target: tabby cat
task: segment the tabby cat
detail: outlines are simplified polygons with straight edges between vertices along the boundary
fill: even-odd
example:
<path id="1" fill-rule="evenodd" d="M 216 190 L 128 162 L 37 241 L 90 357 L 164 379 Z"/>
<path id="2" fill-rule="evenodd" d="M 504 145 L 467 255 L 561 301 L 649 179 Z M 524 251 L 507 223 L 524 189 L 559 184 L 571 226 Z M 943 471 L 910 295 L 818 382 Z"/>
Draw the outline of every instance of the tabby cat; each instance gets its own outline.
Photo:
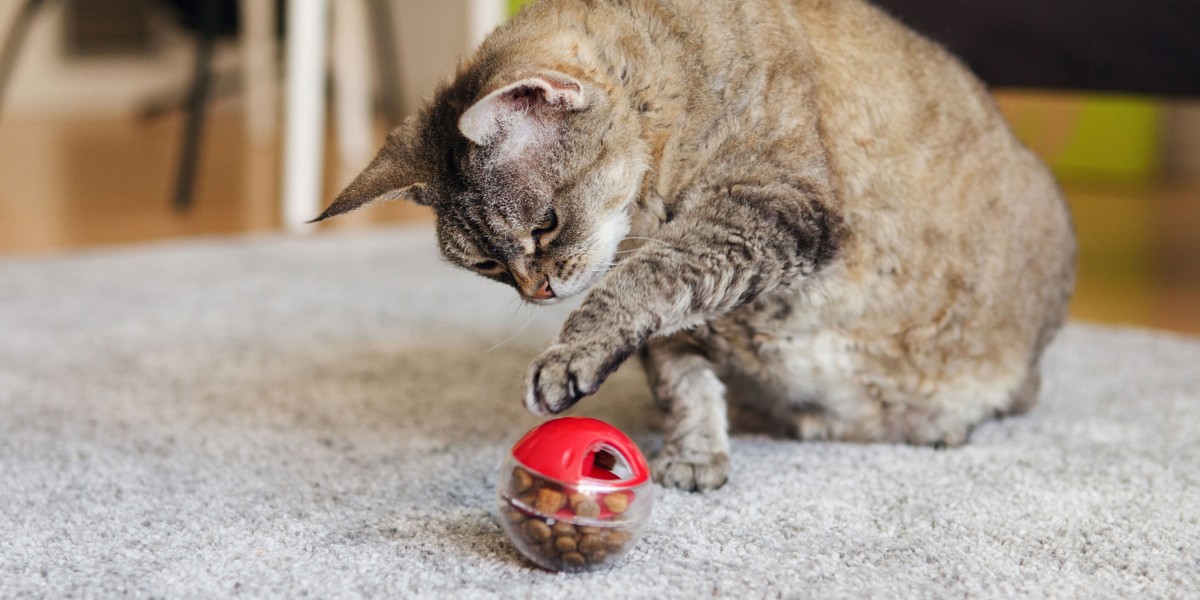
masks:
<path id="1" fill-rule="evenodd" d="M 984 87 L 950 54 L 862 0 L 541 0 L 495 31 L 423 108 L 389 135 L 379 155 L 318 219 L 344 213 L 374 200 L 405 198 L 434 208 L 440 249 L 451 262 L 513 287 L 530 303 L 548 304 L 589 291 L 527 375 L 524 404 L 539 416 L 560 413 L 591 393 L 627 358 L 639 354 L 656 398 L 666 412 L 663 450 L 652 466 L 660 483 L 701 491 L 723 485 L 729 472 L 728 405 L 756 412 L 798 439 L 957 445 L 985 418 L 1027 410 L 1039 394 L 1039 358 L 1062 323 L 1073 286 L 1075 245 L 1069 215 L 1054 179 L 1040 161 L 1014 138 Z"/>

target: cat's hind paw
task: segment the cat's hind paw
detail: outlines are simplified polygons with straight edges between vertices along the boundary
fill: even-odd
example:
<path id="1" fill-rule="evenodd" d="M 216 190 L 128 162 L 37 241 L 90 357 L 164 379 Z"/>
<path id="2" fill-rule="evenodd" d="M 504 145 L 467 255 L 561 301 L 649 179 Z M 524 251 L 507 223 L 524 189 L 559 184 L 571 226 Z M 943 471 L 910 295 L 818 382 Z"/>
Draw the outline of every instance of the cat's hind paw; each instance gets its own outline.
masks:
<path id="1" fill-rule="evenodd" d="M 702 459 L 687 460 L 671 455 L 662 455 L 652 461 L 651 470 L 655 481 L 664 486 L 677 488 L 685 491 L 702 492 L 717 489 L 726 483 L 730 467 L 729 454 L 718 453 Z"/>

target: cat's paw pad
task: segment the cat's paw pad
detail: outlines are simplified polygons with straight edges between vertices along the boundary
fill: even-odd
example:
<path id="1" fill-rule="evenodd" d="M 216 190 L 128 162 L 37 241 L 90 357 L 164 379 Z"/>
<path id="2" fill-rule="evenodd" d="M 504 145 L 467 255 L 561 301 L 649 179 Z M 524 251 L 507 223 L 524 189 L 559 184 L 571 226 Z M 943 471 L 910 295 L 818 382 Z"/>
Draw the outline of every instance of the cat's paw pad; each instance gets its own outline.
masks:
<path id="1" fill-rule="evenodd" d="M 668 455 L 661 456 L 652 461 L 651 470 L 655 481 L 666 487 L 672 487 L 686 491 L 707 491 L 717 489 L 726 483 L 730 467 L 729 456 L 723 452 L 697 460 L 690 460 Z"/>
<path id="2" fill-rule="evenodd" d="M 628 356 L 628 352 L 610 352 L 603 344 L 556 344 L 548 349 L 532 363 L 526 379 L 525 406 L 534 414 L 545 416 L 559 413 L 569 408 L 586 396 L 596 393 L 604 379 Z"/>

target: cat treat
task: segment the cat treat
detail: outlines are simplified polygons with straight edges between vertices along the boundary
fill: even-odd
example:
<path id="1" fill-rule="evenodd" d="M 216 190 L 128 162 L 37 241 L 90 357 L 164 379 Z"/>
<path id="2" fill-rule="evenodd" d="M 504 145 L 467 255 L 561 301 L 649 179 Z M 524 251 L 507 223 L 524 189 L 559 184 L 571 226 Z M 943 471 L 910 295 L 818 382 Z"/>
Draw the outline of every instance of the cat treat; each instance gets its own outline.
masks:
<path id="1" fill-rule="evenodd" d="M 530 431 L 515 444 L 502 465 L 497 485 L 497 499 L 503 528 L 520 551 L 540 567 L 556 571 L 584 571 L 611 565 L 627 552 L 635 542 L 649 518 L 653 500 L 653 489 L 645 459 L 635 444 L 613 426 L 595 419 L 567 417 L 549 421 Z"/>

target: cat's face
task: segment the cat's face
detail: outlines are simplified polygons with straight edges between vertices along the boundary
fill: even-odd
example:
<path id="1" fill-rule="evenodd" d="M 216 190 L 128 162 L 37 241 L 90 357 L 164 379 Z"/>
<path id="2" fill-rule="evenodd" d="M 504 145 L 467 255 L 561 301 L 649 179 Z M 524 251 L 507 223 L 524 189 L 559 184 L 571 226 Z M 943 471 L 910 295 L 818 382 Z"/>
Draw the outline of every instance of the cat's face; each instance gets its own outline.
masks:
<path id="1" fill-rule="evenodd" d="M 454 87 L 444 90 L 432 104 L 392 133 L 380 154 L 320 218 L 348 211 L 374 199 L 404 196 L 433 207 L 436 213 L 438 242 L 444 256 L 452 263 L 515 288 L 528 302 L 550 304 L 584 291 L 615 262 L 618 245 L 630 229 L 628 210 L 637 193 L 647 163 L 633 124 L 601 90 L 560 73 L 541 72 L 497 86 L 463 110 L 454 110 Z"/>
<path id="2" fill-rule="evenodd" d="M 564 184 L 538 176 L 534 169 L 495 167 L 480 169 L 475 177 L 469 177 L 464 187 L 435 205 L 438 239 L 443 255 L 452 263 L 513 287 L 528 301 L 546 305 L 582 292 L 601 277 L 615 259 L 618 246 L 630 227 L 626 208 L 636 191 L 637 177 L 622 176 L 631 170 L 623 161 L 605 161 L 584 167 Z"/>

